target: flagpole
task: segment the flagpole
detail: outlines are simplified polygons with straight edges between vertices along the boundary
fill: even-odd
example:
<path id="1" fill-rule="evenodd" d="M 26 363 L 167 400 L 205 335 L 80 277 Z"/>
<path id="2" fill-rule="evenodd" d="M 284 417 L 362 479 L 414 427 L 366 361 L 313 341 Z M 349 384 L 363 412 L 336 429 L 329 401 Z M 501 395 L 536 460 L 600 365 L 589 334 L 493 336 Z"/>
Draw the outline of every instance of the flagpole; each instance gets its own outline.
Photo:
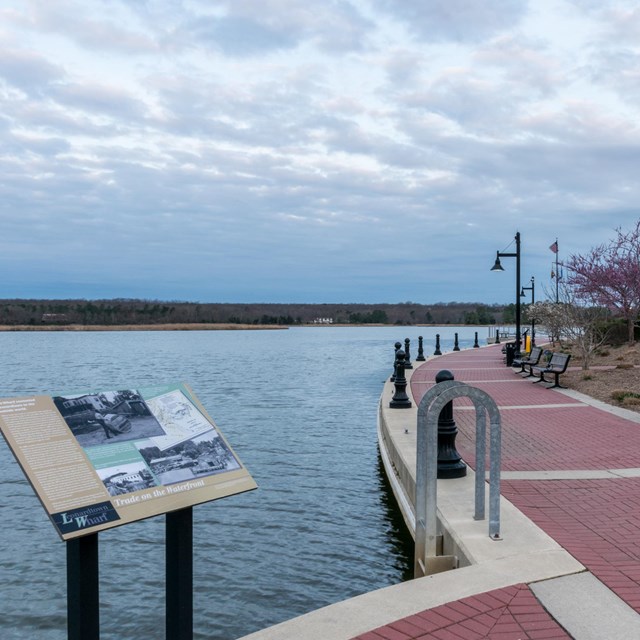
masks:
<path id="1" fill-rule="evenodd" d="M 556 262 L 556 304 L 559 303 L 559 261 L 558 257 L 559 253 L 558 243 L 558 239 L 556 238 L 555 246 L 556 248 L 555 254 Z"/>

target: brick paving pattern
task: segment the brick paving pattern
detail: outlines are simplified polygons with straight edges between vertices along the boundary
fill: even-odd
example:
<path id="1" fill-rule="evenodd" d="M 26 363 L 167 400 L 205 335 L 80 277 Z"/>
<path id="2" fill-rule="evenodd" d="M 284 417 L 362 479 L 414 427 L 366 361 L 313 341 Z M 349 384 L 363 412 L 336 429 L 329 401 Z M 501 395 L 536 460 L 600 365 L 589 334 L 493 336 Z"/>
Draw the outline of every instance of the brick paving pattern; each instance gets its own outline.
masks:
<path id="1" fill-rule="evenodd" d="M 487 392 L 500 407 L 503 430 L 502 469 L 508 471 L 633 468 L 640 468 L 640 425 L 610 414 L 522 377 L 503 364 L 500 349 L 492 347 L 477 353 L 477 357 L 460 357 L 464 352 L 451 353 L 425 363 L 414 371 L 411 380 L 411 390 L 417 405 L 427 389 L 435 384 L 435 375 L 442 369 L 450 370 L 456 379 L 473 385 Z M 460 433 L 457 440 L 458 451 L 473 468 L 475 462 L 475 447 L 474 442 L 475 416 L 473 411 L 457 411 L 454 416 Z M 453 402 L 456 408 L 470 406 L 470 401 L 465 399 Z"/>
<path id="2" fill-rule="evenodd" d="M 621 478 L 615 479 L 524 481 L 502 481 L 502 493 L 536 524 L 552 537 L 608 587 L 635 610 L 640 613 L 640 478 Z"/>
<path id="3" fill-rule="evenodd" d="M 488 592 L 436 607 L 358 636 L 352 640 L 477 640 L 488 638 L 495 640 L 557 640 L 571 638 L 545 610 L 527 586 L 522 584 Z"/>
<path id="4" fill-rule="evenodd" d="M 640 469 L 640 424 L 609 413 L 524 378 L 503 363 L 500 346 L 485 349 L 450 353 L 416 367 L 412 374 L 411 389 L 416 405 L 433 384 L 437 371 L 448 369 L 459 380 L 485 390 L 499 405 L 502 423 L 502 470 L 509 471 Z M 613 479 L 548 480 L 502 480 L 502 493 L 537 525 L 553 538 L 617 595 L 640 614 L 640 477 L 620 477 Z M 487 638 L 494 640 L 571 638 L 546 611 L 526 585 L 521 584 L 467 598 L 431 609 L 357 636 L 357 640 L 468 640 Z M 456 400 L 454 415 L 459 431 L 456 444 L 459 452 L 471 467 L 475 466 L 474 444 L 475 414 L 468 400 Z"/>

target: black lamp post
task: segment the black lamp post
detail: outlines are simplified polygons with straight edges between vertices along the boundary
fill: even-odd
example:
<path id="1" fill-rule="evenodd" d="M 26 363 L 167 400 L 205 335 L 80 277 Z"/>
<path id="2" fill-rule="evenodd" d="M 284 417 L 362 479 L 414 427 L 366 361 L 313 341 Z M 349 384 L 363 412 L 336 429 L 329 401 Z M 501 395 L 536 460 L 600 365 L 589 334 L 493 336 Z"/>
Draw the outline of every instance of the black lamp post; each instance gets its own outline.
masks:
<path id="1" fill-rule="evenodd" d="M 520 234 L 518 231 L 515 236 L 516 248 L 516 252 L 502 252 L 498 251 L 495 263 L 491 270 L 494 271 L 504 271 L 504 269 L 501 265 L 500 260 L 501 257 L 516 257 L 516 341 L 516 354 L 520 354 L 521 348 L 521 306 L 520 302 L 521 286 L 520 259 L 521 252 L 520 249 Z"/>
<path id="2" fill-rule="evenodd" d="M 525 298 L 525 291 L 531 291 L 531 305 L 535 304 L 535 283 L 533 275 L 531 278 L 531 287 L 522 287 L 520 296 Z M 532 317 L 531 322 L 531 346 L 534 347 L 536 346 L 535 341 L 535 321 Z"/>

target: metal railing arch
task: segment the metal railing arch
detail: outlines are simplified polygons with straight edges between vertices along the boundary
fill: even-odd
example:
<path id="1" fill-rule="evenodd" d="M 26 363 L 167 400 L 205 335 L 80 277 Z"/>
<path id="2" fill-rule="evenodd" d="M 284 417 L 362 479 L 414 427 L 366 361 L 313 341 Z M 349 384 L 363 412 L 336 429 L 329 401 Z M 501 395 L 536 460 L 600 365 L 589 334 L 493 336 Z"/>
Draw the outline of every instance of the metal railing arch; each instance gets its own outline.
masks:
<path id="1" fill-rule="evenodd" d="M 474 520 L 485 520 L 486 422 L 488 415 L 490 424 L 490 467 L 489 536 L 494 540 L 500 540 L 500 475 L 501 453 L 501 417 L 496 403 L 486 392 L 459 381 L 449 380 L 438 383 L 425 393 L 418 407 L 417 418 L 416 504 L 415 554 L 417 574 L 427 566 L 427 559 L 437 557 L 437 463 L 438 441 L 438 418 L 445 405 L 456 398 L 467 397 L 473 402 L 476 412 L 476 439 L 475 500 Z"/>

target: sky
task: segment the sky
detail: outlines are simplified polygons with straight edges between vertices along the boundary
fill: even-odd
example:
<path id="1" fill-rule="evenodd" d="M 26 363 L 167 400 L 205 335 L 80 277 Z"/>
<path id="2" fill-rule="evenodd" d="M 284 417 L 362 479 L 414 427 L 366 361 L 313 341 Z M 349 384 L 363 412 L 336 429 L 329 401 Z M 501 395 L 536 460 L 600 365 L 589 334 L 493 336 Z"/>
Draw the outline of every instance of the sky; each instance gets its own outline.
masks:
<path id="1" fill-rule="evenodd" d="M 67 0 L 0 0 L 0 298 L 135 298 L 213 302 L 365 303 L 514 302 L 516 259 L 502 258 L 503 273 L 490 272 L 497 251 L 513 253 L 515 232 L 521 233 L 522 286 L 535 277 L 536 301 L 553 295 L 551 243 L 558 239 L 560 261 L 615 237 L 616 228 L 631 229 L 640 215 L 640 2 L 606 0 Z"/>

